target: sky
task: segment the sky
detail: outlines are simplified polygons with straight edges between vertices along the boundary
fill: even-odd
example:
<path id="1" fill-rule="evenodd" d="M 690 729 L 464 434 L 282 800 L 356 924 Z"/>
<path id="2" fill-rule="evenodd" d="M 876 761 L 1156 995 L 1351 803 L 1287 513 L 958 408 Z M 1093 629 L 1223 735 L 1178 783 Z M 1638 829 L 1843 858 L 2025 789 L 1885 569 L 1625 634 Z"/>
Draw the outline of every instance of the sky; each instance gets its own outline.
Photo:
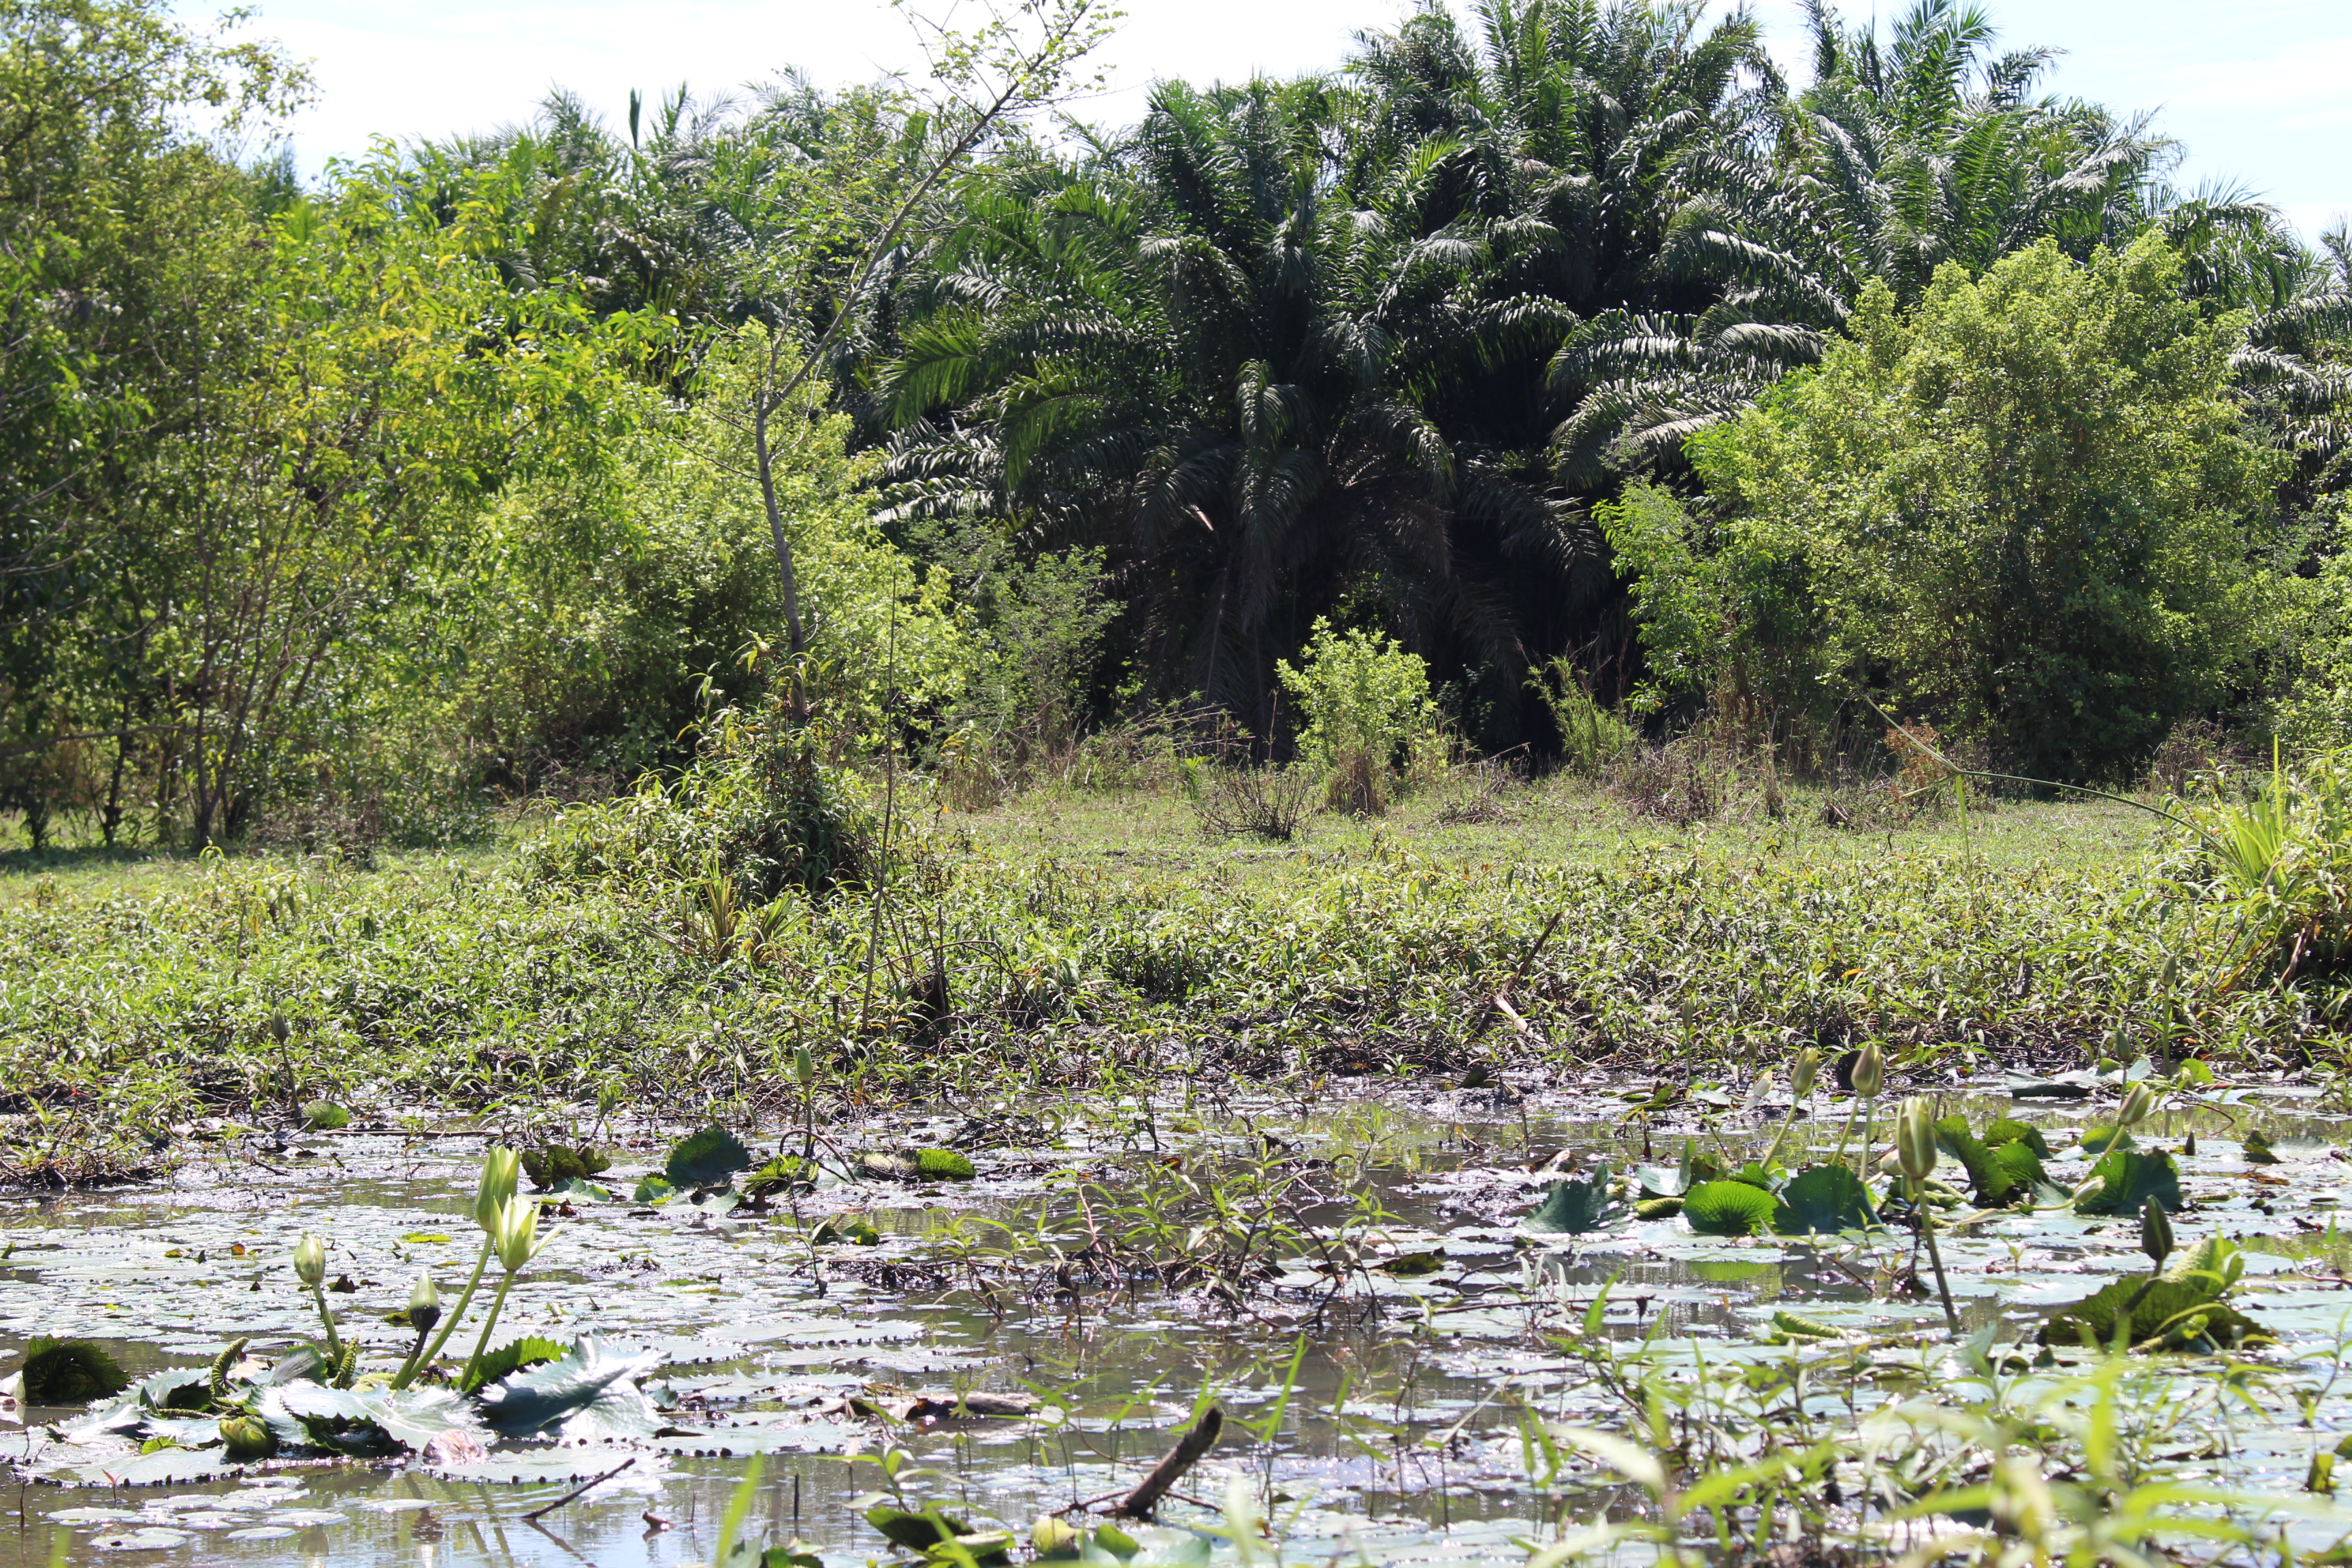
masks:
<path id="1" fill-rule="evenodd" d="M 684 80 L 699 92 L 730 88 L 797 64 L 823 85 L 843 86 L 920 68 L 912 31 L 886 0 L 688 0 L 656 6 L 518 0 L 409 0 L 364 5 L 346 0 L 260 0 L 250 32 L 275 37 L 313 65 L 320 97 L 292 128 L 298 159 L 313 172 L 331 156 L 362 153 L 373 136 L 441 136 L 522 120 L 551 86 L 567 86 L 620 124 L 632 88 L 650 100 Z M 2352 5 L 2342 0 L 1986 0 L 2007 48 L 2038 45 L 2064 49 L 2046 86 L 2126 110 L 2157 110 L 2158 129 L 2188 146 L 2180 183 L 2232 182 L 2277 205 L 2307 239 L 2352 210 Z M 1398 0 L 1125 0 L 1129 17 L 1103 49 L 1110 90 L 1078 110 L 1084 119 L 1131 124 L 1150 81 L 1169 76 L 1203 81 L 1331 68 L 1345 58 L 1356 30 L 1389 26 L 1403 13 Z M 1807 75 L 1800 8 L 1792 0 L 1755 0 L 1769 44 L 1797 81 Z M 207 20 L 214 7 L 181 4 L 186 21 Z M 1849 0 L 1849 20 L 1868 15 Z"/>

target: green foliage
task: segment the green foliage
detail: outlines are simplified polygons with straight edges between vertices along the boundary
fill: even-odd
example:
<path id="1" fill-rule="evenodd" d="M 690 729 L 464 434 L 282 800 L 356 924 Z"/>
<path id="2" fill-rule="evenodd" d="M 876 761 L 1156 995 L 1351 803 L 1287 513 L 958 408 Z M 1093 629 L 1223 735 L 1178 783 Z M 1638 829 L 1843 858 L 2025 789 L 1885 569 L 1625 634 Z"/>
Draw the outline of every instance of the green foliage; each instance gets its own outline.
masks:
<path id="1" fill-rule="evenodd" d="M 1695 445 L 1696 462 L 1723 518 L 1711 540 L 1675 529 L 1662 501 L 1629 509 L 1615 526 L 1644 574 L 1637 600 L 1670 676 L 1688 685 L 1745 659 L 1779 701 L 1817 704 L 1818 683 L 1874 682 L 1948 731 L 1979 737 L 2015 771 L 2061 780 L 2130 777 L 2179 716 L 2213 701 L 2256 644 L 2268 586 L 2251 559 L 2262 547 L 2278 463 L 2242 437 L 2227 391 L 2240 318 L 2206 319 L 2180 298 L 2181 261 L 2154 237 L 2074 265 L 2048 241 L 1998 261 L 1979 279 L 1947 266 L 1910 312 L 1874 283 L 1820 367 Z"/>
<path id="2" fill-rule="evenodd" d="M 2102 1215 L 2137 1215 L 2151 1198 L 2168 1212 L 2178 1212 L 2183 1205 L 2177 1167 L 2169 1152 L 2114 1149 L 2100 1157 L 2073 1203 L 2077 1213 Z"/>
<path id="3" fill-rule="evenodd" d="M 1864 1182 L 1843 1164 L 1815 1165 L 1800 1172 L 1780 1191 L 1770 1226 L 1776 1233 L 1786 1235 L 1833 1232 L 1865 1227 L 1876 1224 L 1877 1216 Z"/>
<path id="4" fill-rule="evenodd" d="M 1747 1236 L 1766 1234 L 1772 1226 L 1777 1204 L 1771 1192 L 1736 1179 L 1698 1183 L 1684 1194 L 1682 1215 L 1694 1231 L 1706 1235 Z"/>
<path id="5" fill-rule="evenodd" d="M 85 1341 L 61 1341 L 36 1334 L 28 1343 L 22 1370 L 25 1401 L 31 1405 L 63 1405 L 87 1403 L 115 1394 L 129 1385 L 129 1376 L 105 1348 Z"/>
<path id="6" fill-rule="evenodd" d="M 677 1188 L 719 1185 L 728 1181 L 736 1172 L 749 1169 L 754 1163 L 750 1152 L 730 1130 L 713 1125 L 680 1140 L 670 1151 L 663 1172 L 667 1180 Z"/>
<path id="7" fill-rule="evenodd" d="M 1624 1209 L 1612 1193 L 1608 1169 L 1603 1165 L 1588 1177 L 1555 1182 L 1547 1188 L 1542 1203 L 1521 1222 L 1521 1229 L 1536 1234 L 1581 1234 L 1600 1229 Z"/>
<path id="8" fill-rule="evenodd" d="M 612 1160 L 592 1148 L 549 1144 L 523 1151 L 520 1157 L 521 1166 L 536 1188 L 545 1192 L 569 1182 L 583 1182 L 610 1168 Z"/>
<path id="9" fill-rule="evenodd" d="M 1301 753 L 1330 770 L 1333 801 L 1367 813 L 1384 809 L 1395 780 L 1442 757 L 1442 746 L 1424 661 L 1395 642 L 1360 630 L 1339 632 L 1318 617 L 1297 668 L 1281 659 L 1275 666 L 1282 687 L 1297 703 L 1304 721 L 1297 741 Z"/>

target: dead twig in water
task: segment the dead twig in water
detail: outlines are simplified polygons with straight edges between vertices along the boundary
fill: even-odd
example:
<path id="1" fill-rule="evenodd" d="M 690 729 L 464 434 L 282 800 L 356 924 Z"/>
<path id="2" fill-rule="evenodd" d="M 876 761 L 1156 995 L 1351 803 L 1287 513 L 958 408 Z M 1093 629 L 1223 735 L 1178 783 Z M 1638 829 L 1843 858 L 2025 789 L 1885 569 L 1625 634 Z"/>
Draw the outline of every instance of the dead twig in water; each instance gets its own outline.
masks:
<path id="1" fill-rule="evenodd" d="M 534 1521 L 575 1500 L 595 1487 L 631 1468 L 636 1462 L 631 1458 L 604 1473 L 595 1477 L 562 1497 L 538 1510 L 524 1514 L 520 1517 L 526 1521 Z"/>
<path id="2" fill-rule="evenodd" d="M 1149 1518 L 1160 1500 L 1212 1448 L 1222 1430 L 1223 1417 L 1221 1408 L 1211 1405 L 1198 1423 L 1181 1436 L 1172 1448 L 1112 1512 L 1115 1516 L 1135 1519 Z"/>

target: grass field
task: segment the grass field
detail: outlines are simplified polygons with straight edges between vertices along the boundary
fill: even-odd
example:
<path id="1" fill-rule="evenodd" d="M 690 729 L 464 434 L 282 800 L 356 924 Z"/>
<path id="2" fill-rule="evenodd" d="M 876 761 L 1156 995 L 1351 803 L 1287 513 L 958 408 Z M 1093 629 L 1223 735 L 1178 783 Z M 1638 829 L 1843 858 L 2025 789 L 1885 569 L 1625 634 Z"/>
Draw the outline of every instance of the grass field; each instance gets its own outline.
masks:
<path id="1" fill-rule="evenodd" d="M 1949 1057 L 2021 1066 L 2183 1049 L 2295 1066 L 2334 1048 L 2291 991 L 2175 1006 L 2189 934 L 2156 870 L 2168 830 L 2120 803 L 2021 803 L 1873 832 L 1825 826 L 1816 798 L 1792 793 L 1783 815 L 1673 827 L 1570 781 L 1486 789 L 1441 785 L 1378 820 L 1318 816 L 1295 843 L 1204 837 L 1181 794 L 1034 794 L 982 815 L 947 814 L 909 795 L 894 880 L 879 906 L 860 890 L 714 910 L 695 881 L 632 868 L 551 869 L 542 819 L 464 852 L 386 855 L 373 870 L 288 858 L 16 858 L 0 879 L 0 1056 L 9 1084 L 5 1156 L 19 1177 L 66 1181 L 159 1158 L 202 1116 L 291 1119 L 318 1100 L 389 1110 L 493 1112 L 529 1123 L 596 1102 L 640 1104 L 656 1092 L 682 1117 L 775 1099 L 795 1046 L 838 1064 L 853 1103 L 1213 1071 L 1264 1079 L 1515 1070 L 1697 1074 L 1880 1038 L 1901 1072 L 1928 1073 Z"/>

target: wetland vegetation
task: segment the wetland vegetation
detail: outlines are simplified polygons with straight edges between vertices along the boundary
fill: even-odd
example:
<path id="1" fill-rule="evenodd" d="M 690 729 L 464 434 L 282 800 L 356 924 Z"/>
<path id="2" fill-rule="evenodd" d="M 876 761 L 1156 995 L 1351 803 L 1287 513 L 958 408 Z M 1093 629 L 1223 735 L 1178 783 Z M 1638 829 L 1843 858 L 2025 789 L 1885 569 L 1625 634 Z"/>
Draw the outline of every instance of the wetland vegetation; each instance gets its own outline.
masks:
<path id="1" fill-rule="evenodd" d="M 278 134 L 310 85 L 283 51 L 133 0 L 0 0 L 0 1449 L 18 1487 L 0 1562 L 706 1564 L 1677 1562 L 1759 1568 L 2330 1563 L 2352 1558 L 2351 1240 L 2352 556 L 2344 553 L 2352 246 L 2305 240 L 2244 192 L 2174 189 L 2175 152 L 2145 118 L 2042 94 L 2043 52 L 1999 52 L 1986 16 L 1927 0 L 1881 28 L 1809 10 L 1810 81 L 1792 86 L 1748 14 L 1531 0 L 1412 11 L 1324 79 L 1159 88 L 1138 126 L 1081 136 L 1065 120 L 1115 21 L 1096 0 L 1034 0 L 932 39 L 933 80 L 629 100 L 625 123 L 559 93 L 530 125 L 376 151 L 304 179 Z"/>

